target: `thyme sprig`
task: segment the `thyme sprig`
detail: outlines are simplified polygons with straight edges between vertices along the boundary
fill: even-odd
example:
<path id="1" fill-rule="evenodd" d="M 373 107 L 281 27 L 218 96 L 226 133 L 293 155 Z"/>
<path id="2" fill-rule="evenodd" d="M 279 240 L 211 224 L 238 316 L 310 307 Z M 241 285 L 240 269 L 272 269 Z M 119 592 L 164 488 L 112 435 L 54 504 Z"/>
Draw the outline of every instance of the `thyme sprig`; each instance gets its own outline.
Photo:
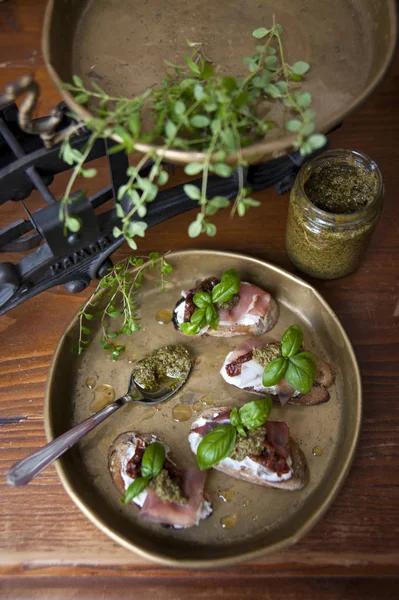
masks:
<path id="1" fill-rule="evenodd" d="M 326 140 L 324 135 L 315 133 L 315 112 L 311 109 L 312 95 L 301 89 L 301 83 L 310 66 L 304 61 L 287 64 L 282 41 L 283 28 L 274 22 L 270 30 L 262 27 L 252 33 L 258 44 L 253 56 L 243 58 L 250 74 L 242 78 L 221 75 L 213 63 L 205 56 L 202 44 L 189 42 L 191 53 L 186 55 L 184 67 L 165 60 L 168 70 L 162 83 L 133 98 L 111 97 L 93 81 L 89 91 L 78 76 L 73 76 L 73 84 L 64 86 L 74 93 L 76 102 L 83 104 L 92 103 L 95 116 L 85 124 L 93 132 L 82 152 L 72 148 L 68 138 L 62 146 L 62 155 L 68 163 L 75 166 L 72 176 L 60 205 L 60 217 L 68 230 L 75 231 L 81 226 L 73 213 L 72 185 L 79 175 L 87 178 L 96 176 L 96 169 L 84 169 L 83 165 L 90 149 L 98 138 L 119 137 L 120 143 L 112 147 L 112 152 L 124 151 L 130 153 L 136 151 L 139 143 L 158 145 L 161 151 L 151 150 L 143 154 L 138 164 L 127 169 L 127 183 L 119 188 L 116 200 L 117 215 L 121 218 L 121 226 L 113 228 L 114 237 L 124 236 L 131 249 L 137 249 L 137 237 L 145 236 L 147 205 L 155 200 L 159 190 L 168 180 L 168 174 L 162 164 L 162 154 L 171 148 L 204 153 L 203 161 L 186 164 L 185 173 L 191 176 L 202 174 L 201 188 L 189 183 L 183 187 L 189 199 L 197 201 L 200 210 L 188 229 L 189 237 L 196 237 L 202 233 L 214 236 L 217 231 L 210 218 L 220 210 L 231 206 L 230 214 L 244 216 L 248 209 L 259 205 L 245 185 L 244 169 L 247 165 L 243 152 L 244 148 L 264 138 L 277 124 L 270 119 L 267 111 L 272 103 L 281 103 L 290 114 L 283 126 L 290 132 L 297 133 L 293 145 L 303 156 L 323 146 Z M 229 177 L 237 170 L 239 189 L 232 205 L 230 199 L 222 196 L 208 197 L 208 176 L 213 173 L 221 177 Z M 151 159 L 153 163 L 148 175 L 143 176 L 140 170 Z M 131 206 L 125 212 L 120 201 L 127 196 Z"/>
<path id="2" fill-rule="evenodd" d="M 78 341 L 73 348 L 79 356 L 91 340 L 90 322 L 95 319 L 100 319 L 101 323 L 102 336 L 100 341 L 105 351 L 109 351 L 113 360 L 117 360 L 120 354 L 125 350 L 125 346 L 117 343 L 118 336 L 122 334 L 130 335 L 141 328 L 139 309 L 139 291 L 146 273 L 158 266 L 159 272 L 159 286 L 162 291 L 168 282 L 167 277 L 172 271 L 172 267 L 166 260 L 165 255 L 153 251 L 148 257 L 136 256 L 131 256 L 115 266 L 99 283 L 96 289 L 80 310 L 78 314 L 79 328 Z M 105 302 L 105 307 L 100 310 L 96 310 L 99 304 Z"/>

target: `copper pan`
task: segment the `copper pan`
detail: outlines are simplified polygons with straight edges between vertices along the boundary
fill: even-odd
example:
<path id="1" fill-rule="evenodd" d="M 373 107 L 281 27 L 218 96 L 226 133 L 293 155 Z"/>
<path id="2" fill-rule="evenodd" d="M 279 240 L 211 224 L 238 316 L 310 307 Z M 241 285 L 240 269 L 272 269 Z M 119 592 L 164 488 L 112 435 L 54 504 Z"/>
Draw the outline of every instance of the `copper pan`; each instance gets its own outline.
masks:
<path id="1" fill-rule="evenodd" d="M 159 82 L 165 73 L 164 58 L 179 63 L 187 49 L 186 39 L 203 42 L 206 53 L 224 72 L 239 75 L 246 71 L 241 58 L 253 54 L 254 41 L 250 33 L 257 27 L 271 25 L 274 16 L 283 25 L 287 61 L 304 60 L 312 65 L 305 86 L 313 95 L 318 131 L 328 132 L 365 100 L 382 80 L 394 53 L 397 35 L 397 14 L 394 0 L 266 0 L 149 0 L 145 2 L 134 0 L 49 0 L 45 17 L 42 42 L 44 56 L 50 75 L 70 108 L 82 118 L 91 118 L 90 110 L 74 102 L 72 94 L 62 89 L 62 83 L 71 81 L 72 75 L 77 73 L 87 83 L 94 80 L 112 95 L 134 95 Z M 245 157 L 252 162 L 269 160 L 289 151 L 294 137 L 277 127 L 270 136 L 244 150 Z M 182 164 L 203 159 L 204 154 L 170 149 L 164 152 L 158 148 L 168 161 Z M 137 149 L 146 153 L 151 147 L 142 143 Z"/>

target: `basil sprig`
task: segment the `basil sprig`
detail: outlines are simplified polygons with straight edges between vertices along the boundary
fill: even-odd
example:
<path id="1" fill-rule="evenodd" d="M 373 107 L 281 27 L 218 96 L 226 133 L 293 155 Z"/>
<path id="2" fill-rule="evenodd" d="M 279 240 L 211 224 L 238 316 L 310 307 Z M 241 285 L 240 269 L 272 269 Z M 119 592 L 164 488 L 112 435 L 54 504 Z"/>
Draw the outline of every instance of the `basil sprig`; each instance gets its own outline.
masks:
<path id="1" fill-rule="evenodd" d="M 278 383 L 285 377 L 288 383 L 296 390 L 305 394 L 309 392 L 312 387 L 317 371 L 317 364 L 313 355 L 309 352 L 299 352 L 303 341 L 303 331 L 299 325 L 291 325 L 284 333 L 281 340 L 281 350 L 282 356 L 275 358 L 265 367 L 263 375 L 262 382 L 265 387 L 273 386 Z"/>
<path id="2" fill-rule="evenodd" d="M 213 329 L 216 330 L 219 324 L 219 314 L 217 308 L 220 305 L 228 301 L 240 291 L 241 284 L 240 277 L 235 269 L 230 269 L 222 274 L 220 283 L 215 286 L 211 293 L 203 292 L 196 293 L 193 297 L 193 302 L 198 308 L 192 316 L 189 322 L 181 323 L 179 326 L 182 332 L 188 335 L 197 335 L 201 329 L 208 325 Z"/>
<path id="3" fill-rule="evenodd" d="M 245 437 L 247 436 L 245 429 L 250 430 L 256 429 L 264 424 L 269 416 L 272 406 L 272 399 L 269 397 L 263 399 L 247 403 L 239 409 L 235 408 L 230 412 L 230 420 L 231 424 L 220 425 L 204 436 L 199 445 L 197 451 L 197 461 L 198 465 L 201 470 L 206 470 L 211 468 L 232 454 L 236 443 L 237 433 Z"/>
<path id="4" fill-rule="evenodd" d="M 141 466 L 142 476 L 136 479 L 130 484 L 125 493 L 125 496 L 120 500 L 121 504 L 128 504 L 146 488 L 149 484 L 162 470 L 165 460 L 165 448 L 160 442 L 154 442 L 148 445 L 143 455 Z"/>

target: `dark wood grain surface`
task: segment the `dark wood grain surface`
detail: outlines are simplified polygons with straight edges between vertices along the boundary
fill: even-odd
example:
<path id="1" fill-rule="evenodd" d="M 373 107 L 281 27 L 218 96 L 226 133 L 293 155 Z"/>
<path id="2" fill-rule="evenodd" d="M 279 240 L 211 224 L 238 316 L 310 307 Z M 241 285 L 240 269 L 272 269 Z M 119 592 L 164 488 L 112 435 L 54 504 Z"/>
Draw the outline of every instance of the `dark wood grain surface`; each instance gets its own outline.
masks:
<path id="1" fill-rule="evenodd" d="M 306 278 L 320 291 L 338 315 L 354 345 L 364 379 L 364 421 L 359 447 L 350 475 L 331 509 L 309 535 L 290 549 L 257 562 L 218 572 L 195 573 L 155 566 L 117 546 L 89 522 L 66 495 L 52 467 L 26 489 L 10 489 L 5 483 L 5 472 L 10 465 L 44 443 L 43 416 L 43 391 L 52 353 L 63 330 L 89 292 L 72 297 L 62 287 L 46 292 L 0 318 L 0 475 L 1 497 L 0 520 L 0 596 L 6 598 L 115 598 L 119 597 L 176 599 L 207 596 L 239 598 L 258 597 L 275 599 L 398 598 L 397 583 L 386 578 L 399 575 L 399 270 L 399 165 L 396 142 L 399 137 L 399 60 L 397 56 L 385 80 L 372 97 L 331 136 L 332 146 L 358 149 L 370 155 L 382 169 L 385 185 L 385 208 L 365 261 L 357 272 L 339 281 L 322 282 Z M 10 0 L 0 4 L 0 87 L 27 72 L 34 71 L 43 88 L 38 114 L 46 114 L 60 99 L 43 66 L 40 47 L 40 33 L 45 0 Z M 235 250 L 259 257 L 295 272 L 284 251 L 284 237 L 288 196 L 279 197 L 272 189 L 256 194 L 263 204 L 243 219 L 229 220 L 223 213 L 215 219 L 219 234 L 213 239 L 204 237 L 195 241 L 195 247 Z M 193 215 L 186 214 L 151 229 L 140 247 L 143 252 L 194 247 L 186 232 Z M 15 221 L 21 207 L 10 203 L 0 211 L 1 225 Z M 62 195 L 67 176 L 58 176 L 51 188 L 58 198 Z M 99 161 L 100 176 L 92 186 L 106 184 L 105 162 Z M 125 246 L 112 258 L 121 259 L 128 253 Z M 33 194 L 29 206 L 38 206 L 41 200 Z M 182 181 L 182 173 L 177 171 L 173 184 Z M 2 255 L 0 260 L 12 260 L 18 257 Z"/>

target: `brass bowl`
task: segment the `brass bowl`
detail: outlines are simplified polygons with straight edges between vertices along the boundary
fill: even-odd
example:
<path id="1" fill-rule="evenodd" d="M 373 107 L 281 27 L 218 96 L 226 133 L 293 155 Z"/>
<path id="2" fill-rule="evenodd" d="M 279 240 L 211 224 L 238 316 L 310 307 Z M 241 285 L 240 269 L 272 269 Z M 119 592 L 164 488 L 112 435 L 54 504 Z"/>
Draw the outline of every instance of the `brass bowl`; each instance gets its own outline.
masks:
<path id="1" fill-rule="evenodd" d="M 71 82 L 73 73 L 79 75 L 87 83 L 94 81 L 104 87 L 109 94 L 132 96 L 161 81 L 165 73 L 164 57 L 181 64 L 187 48 L 186 39 L 204 42 L 207 55 L 225 72 L 238 75 L 246 72 L 241 58 L 253 55 L 255 45 L 252 31 L 261 26 L 271 26 L 274 14 L 285 30 L 284 39 L 287 61 L 305 60 L 312 66 L 303 88 L 313 95 L 317 129 L 325 133 L 331 130 L 369 96 L 383 78 L 394 52 L 397 35 L 397 16 L 395 0 L 336 0 L 332 1 L 308 0 L 284 0 L 261 2 L 254 0 L 204 0 L 189 4 L 184 0 L 151 0 L 144 5 L 136 0 L 49 0 L 46 12 L 42 42 L 43 54 L 50 75 L 69 107 L 84 120 L 92 117 L 90 110 L 76 103 L 70 93 L 62 89 L 62 82 Z M 243 150 L 243 155 L 249 162 L 264 161 L 277 157 L 288 152 L 295 137 L 282 128 L 276 128 L 261 141 Z M 183 164 L 204 159 L 205 154 L 171 149 L 165 151 L 156 146 L 137 144 L 137 150 L 145 153 L 154 149 L 168 161 Z M 271 112 L 281 124 L 283 115 Z"/>
<path id="2" fill-rule="evenodd" d="M 87 377 L 94 377 L 98 384 L 111 382 L 117 396 L 125 393 L 131 366 L 125 358 L 133 354 L 140 358 L 153 349 L 169 343 L 184 343 L 198 362 L 185 388 L 157 411 L 141 406 L 127 406 L 106 421 L 58 461 L 57 470 L 63 485 L 74 502 L 93 523 L 116 542 L 148 559 L 173 566 L 203 568 L 222 567 L 277 551 L 296 542 L 314 526 L 334 500 L 348 472 L 353 459 L 361 425 L 362 393 L 359 369 L 351 344 L 336 315 L 314 288 L 284 270 L 254 258 L 227 252 L 190 250 L 172 253 L 168 259 L 174 268 L 171 289 L 161 294 L 152 279 L 144 284 L 142 303 L 143 330 L 126 339 L 127 352 L 117 363 L 113 362 L 100 346 L 98 324 L 92 342 L 80 358 L 70 352 L 77 338 L 77 317 L 73 319 L 62 337 L 54 354 L 45 394 L 44 416 L 47 439 L 51 440 L 90 415 L 90 405 L 93 394 L 85 384 Z M 243 280 L 250 281 L 270 291 L 279 303 L 281 313 L 278 323 L 267 339 L 279 338 L 286 327 L 297 322 L 303 327 L 307 347 L 331 361 L 337 372 L 337 380 L 328 403 L 316 407 L 273 406 L 272 419 L 289 421 L 292 434 L 304 451 L 310 470 L 310 483 L 302 491 L 290 492 L 263 488 L 235 480 L 215 471 L 209 473 L 206 487 L 214 505 L 214 514 L 197 528 L 186 530 L 171 530 L 142 521 L 133 505 L 122 507 L 107 468 L 107 453 L 113 438 L 125 431 L 152 432 L 160 436 L 171 448 L 178 461 L 185 465 L 194 463 L 186 441 L 191 421 L 179 422 L 173 421 L 172 408 L 181 402 L 197 408 L 197 402 L 212 402 L 214 406 L 235 406 L 255 398 L 225 383 L 219 372 L 225 356 L 241 339 L 200 338 L 191 339 L 176 332 L 172 324 L 159 325 L 154 315 L 161 309 L 173 307 L 182 290 L 192 287 L 194 281 L 235 267 Z M 231 529 L 222 529 L 219 519 L 230 514 L 237 514 L 237 524 Z M 221 492 L 233 489 L 235 498 L 224 504 L 218 497 Z M 323 456 L 314 456 L 312 451 L 317 445 L 323 449 Z"/>

